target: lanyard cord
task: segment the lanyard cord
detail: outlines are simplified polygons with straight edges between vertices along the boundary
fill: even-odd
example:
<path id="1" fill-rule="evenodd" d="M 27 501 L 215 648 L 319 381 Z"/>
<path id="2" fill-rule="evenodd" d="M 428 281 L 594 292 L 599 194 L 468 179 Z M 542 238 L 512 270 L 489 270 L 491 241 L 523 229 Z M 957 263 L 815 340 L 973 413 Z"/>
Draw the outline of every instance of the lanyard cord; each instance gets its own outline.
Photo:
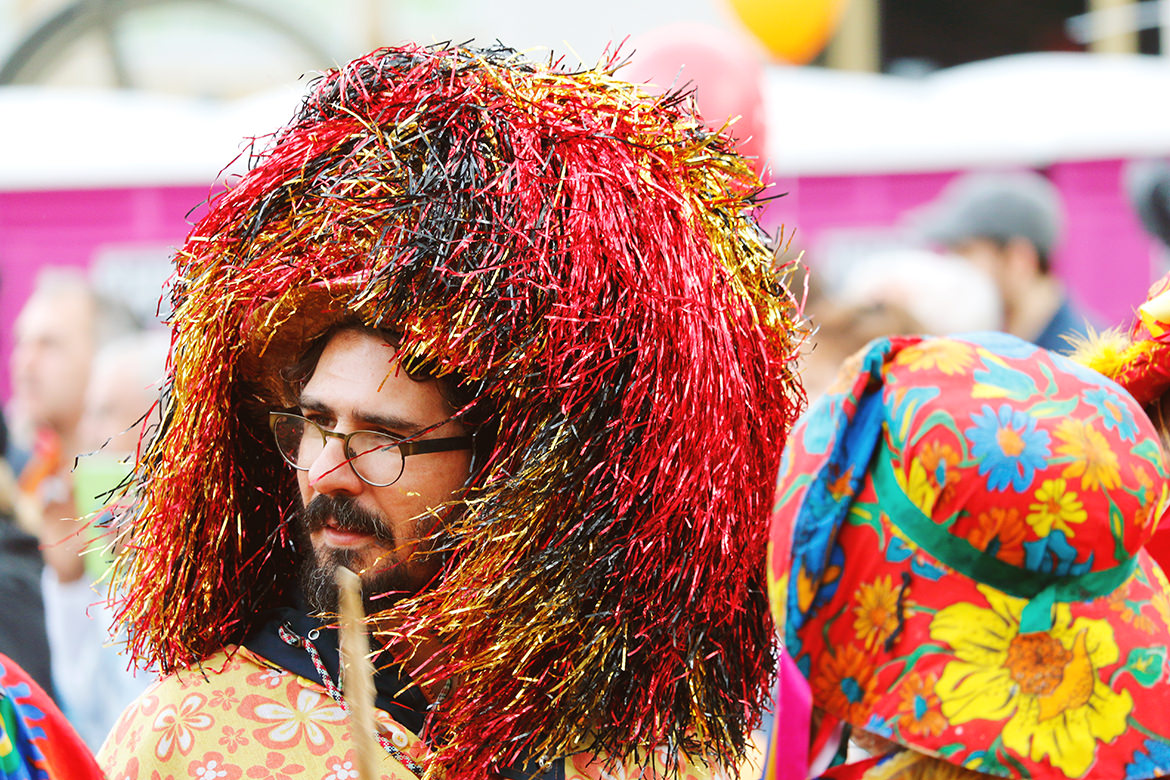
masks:
<path id="1" fill-rule="evenodd" d="M 330 676 L 311 640 L 317 638 L 318 633 L 315 629 L 309 633 L 308 637 L 301 637 L 293 632 L 286 623 L 278 628 L 279 637 L 287 644 L 294 647 L 303 647 L 309 655 L 328 694 L 349 716 L 349 710 L 339 689 Z M 380 729 L 375 729 L 375 735 L 379 743 L 387 753 L 399 760 L 404 766 L 416 776 L 422 778 L 425 769 L 395 746 L 388 735 Z"/>

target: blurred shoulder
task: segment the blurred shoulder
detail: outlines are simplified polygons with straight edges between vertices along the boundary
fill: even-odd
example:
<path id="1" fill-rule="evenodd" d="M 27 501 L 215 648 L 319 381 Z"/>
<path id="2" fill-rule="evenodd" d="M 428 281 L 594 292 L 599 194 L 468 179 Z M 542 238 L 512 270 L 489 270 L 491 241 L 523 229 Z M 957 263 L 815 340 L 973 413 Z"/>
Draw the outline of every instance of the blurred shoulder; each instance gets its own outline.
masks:
<path id="1" fill-rule="evenodd" d="M 198 665 L 164 676 L 145 690 L 120 716 L 98 754 L 99 763 L 110 778 L 150 777 L 151 770 L 159 771 L 159 777 L 185 776 L 191 762 L 235 747 L 231 735 L 236 733 L 241 703 L 249 690 L 282 688 L 294 675 L 271 665 L 243 648 L 229 647 L 205 659 Z"/>

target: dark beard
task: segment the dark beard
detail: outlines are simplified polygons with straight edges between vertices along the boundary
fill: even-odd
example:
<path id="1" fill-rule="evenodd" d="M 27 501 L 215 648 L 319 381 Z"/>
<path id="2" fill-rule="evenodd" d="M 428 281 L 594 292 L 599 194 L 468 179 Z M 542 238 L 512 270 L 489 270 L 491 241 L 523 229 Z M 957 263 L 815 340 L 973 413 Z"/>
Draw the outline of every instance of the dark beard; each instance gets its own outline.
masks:
<path id="1" fill-rule="evenodd" d="M 310 533 L 322 529 L 331 518 L 339 529 L 371 535 L 389 551 L 399 546 L 395 536 L 377 515 L 359 506 L 353 498 L 319 495 L 294 515 L 294 526 L 298 545 L 305 551 L 299 574 L 299 583 L 305 599 L 313 611 L 333 615 L 339 613 L 339 594 L 336 578 L 337 567 L 343 566 L 361 575 L 364 610 L 369 614 L 386 609 L 401 600 L 417 593 L 419 587 L 410 581 L 403 563 L 387 562 L 387 567 L 361 573 L 357 551 L 347 548 L 330 548 L 319 553 L 312 546 Z"/>

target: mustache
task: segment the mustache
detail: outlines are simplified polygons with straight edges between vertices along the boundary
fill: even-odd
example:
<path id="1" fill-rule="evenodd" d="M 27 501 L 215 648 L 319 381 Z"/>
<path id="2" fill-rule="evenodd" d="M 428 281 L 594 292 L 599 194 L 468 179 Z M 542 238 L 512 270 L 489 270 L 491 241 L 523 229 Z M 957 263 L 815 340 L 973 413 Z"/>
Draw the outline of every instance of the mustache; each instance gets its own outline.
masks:
<path id="1" fill-rule="evenodd" d="M 341 496 L 317 495 L 299 513 L 304 528 L 310 533 L 324 528 L 330 524 L 340 530 L 368 535 L 387 546 L 394 546 L 397 542 L 392 532 L 378 515 L 359 506 L 353 498 Z"/>

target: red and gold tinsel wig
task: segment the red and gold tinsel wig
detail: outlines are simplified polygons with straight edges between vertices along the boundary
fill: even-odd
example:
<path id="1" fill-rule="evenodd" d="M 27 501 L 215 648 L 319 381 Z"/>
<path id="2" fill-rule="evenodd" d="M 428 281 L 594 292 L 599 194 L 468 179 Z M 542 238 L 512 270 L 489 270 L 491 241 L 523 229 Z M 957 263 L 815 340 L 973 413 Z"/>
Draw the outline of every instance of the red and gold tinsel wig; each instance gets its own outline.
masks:
<path id="1" fill-rule="evenodd" d="M 1148 291 L 1147 300 L 1137 308 L 1137 315 L 1127 331 L 1114 330 L 1095 334 L 1075 344 L 1074 359 L 1116 381 L 1147 408 L 1157 405 L 1170 388 L 1170 273 L 1155 282 Z M 1155 417 L 1155 422 L 1165 429 L 1159 418 Z"/>
<path id="2" fill-rule="evenodd" d="M 440 583 L 392 607 L 396 638 L 437 637 L 452 654 L 435 678 L 460 680 L 429 715 L 439 761 L 451 777 L 473 777 L 522 757 L 547 760 L 587 745 L 625 763 L 657 744 L 729 765 L 743 756 L 747 729 L 766 703 L 774 656 L 763 569 L 772 486 L 787 431 L 804 400 L 793 364 L 804 326 L 753 212 L 761 183 L 728 137 L 706 128 L 680 93 L 655 98 L 614 76 L 615 60 L 584 71 L 529 63 L 509 50 L 414 46 L 379 50 L 317 79 L 293 121 L 254 150 L 250 171 L 213 202 L 176 257 L 172 354 L 161 433 L 138 464 L 115 581 L 135 654 L 172 671 L 245 637 L 262 610 L 289 602 L 299 557 L 286 523 L 297 501 L 294 480 L 269 441 L 265 412 L 281 404 L 271 384 L 283 353 L 345 316 L 401 333 L 400 353 L 474 383 L 496 429 L 495 447 L 478 468 L 472 493 L 442 530 L 448 555 Z"/>

